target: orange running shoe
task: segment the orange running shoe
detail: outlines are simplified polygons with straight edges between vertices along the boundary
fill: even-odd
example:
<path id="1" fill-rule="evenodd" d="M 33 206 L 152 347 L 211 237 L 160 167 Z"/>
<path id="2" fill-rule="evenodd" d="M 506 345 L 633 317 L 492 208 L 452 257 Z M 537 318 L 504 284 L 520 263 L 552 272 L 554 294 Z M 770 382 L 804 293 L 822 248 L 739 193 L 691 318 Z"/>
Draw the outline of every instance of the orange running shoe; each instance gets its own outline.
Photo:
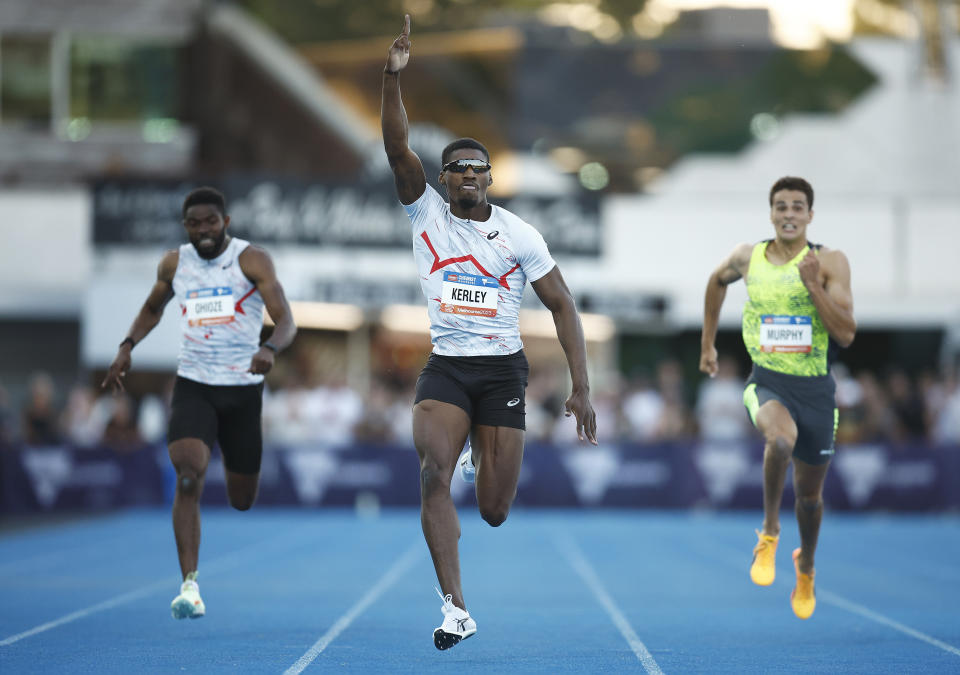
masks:
<path id="1" fill-rule="evenodd" d="M 762 586 L 768 586 L 773 583 L 775 576 L 775 557 L 779 536 L 764 535 L 757 529 L 758 542 L 753 551 L 754 555 L 750 570 L 750 576 L 753 583 Z"/>
<path id="2" fill-rule="evenodd" d="M 807 574 L 801 573 L 799 569 L 799 557 L 802 549 L 798 548 L 794 550 L 792 555 L 795 567 L 797 579 L 796 585 L 791 594 L 791 605 L 794 612 L 799 619 L 807 619 L 813 614 L 816 604 L 814 581 L 814 572 Z"/>

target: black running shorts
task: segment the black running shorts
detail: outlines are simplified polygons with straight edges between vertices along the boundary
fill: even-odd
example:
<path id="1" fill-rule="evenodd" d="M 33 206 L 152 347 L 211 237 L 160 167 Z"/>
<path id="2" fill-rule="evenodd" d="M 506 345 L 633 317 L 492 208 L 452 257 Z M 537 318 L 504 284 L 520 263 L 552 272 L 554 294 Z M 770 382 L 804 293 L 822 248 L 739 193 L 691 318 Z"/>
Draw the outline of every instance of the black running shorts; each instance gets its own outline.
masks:
<path id="1" fill-rule="evenodd" d="M 454 404 L 466 411 L 474 424 L 525 429 L 525 389 L 528 381 L 529 365 L 522 350 L 513 354 L 501 356 L 454 357 L 431 354 L 417 381 L 415 403 L 429 399 Z"/>
<path id="2" fill-rule="evenodd" d="M 207 385 L 178 376 L 175 383 L 168 432 L 168 443 L 186 438 L 199 438 L 212 450 L 215 440 L 219 442 L 225 468 L 232 472 L 243 474 L 254 474 L 259 473 L 262 453 L 262 439 L 261 416 L 263 384 L 249 385 Z"/>
<path id="3" fill-rule="evenodd" d="M 838 411 L 835 400 L 835 381 L 831 375 L 819 376 L 798 376 L 776 372 L 754 364 L 744 392 L 743 399 L 751 420 L 755 426 L 757 409 L 769 400 L 777 400 L 786 408 L 797 426 L 798 434 L 793 456 L 808 464 L 815 465 L 825 464 L 831 460 L 835 451 L 834 443 L 838 419 Z"/>

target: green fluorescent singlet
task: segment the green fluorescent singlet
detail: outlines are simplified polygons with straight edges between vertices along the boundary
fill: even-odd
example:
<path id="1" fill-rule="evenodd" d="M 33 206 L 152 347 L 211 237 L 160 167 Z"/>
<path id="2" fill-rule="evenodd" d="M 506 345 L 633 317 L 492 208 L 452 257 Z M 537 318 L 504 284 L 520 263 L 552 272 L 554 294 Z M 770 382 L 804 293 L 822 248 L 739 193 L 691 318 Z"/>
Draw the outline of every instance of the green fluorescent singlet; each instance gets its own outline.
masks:
<path id="1" fill-rule="evenodd" d="M 797 256 L 784 265 L 773 265 L 767 260 L 765 252 L 770 241 L 763 241 L 754 246 L 745 280 L 749 298 L 743 312 L 742 333 L 744 343 L 754 363 L 770 370 L 798 376 L 826 376 L 829 371 L 828 355 L 830 338 L 799 275 L 798 264 L 806 255 L 808 248 L 804 248 Z"/>

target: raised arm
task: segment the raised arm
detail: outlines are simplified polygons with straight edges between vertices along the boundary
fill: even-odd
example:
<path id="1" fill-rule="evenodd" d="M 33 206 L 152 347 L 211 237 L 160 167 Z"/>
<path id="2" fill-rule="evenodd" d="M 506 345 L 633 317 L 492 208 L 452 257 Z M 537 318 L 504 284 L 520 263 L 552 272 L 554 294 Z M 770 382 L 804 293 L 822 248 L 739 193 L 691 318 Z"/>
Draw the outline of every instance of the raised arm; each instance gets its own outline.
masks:
<path id="1" fill-rule="evenodd" d="M 800 276 L 821 319 L 830 336 L 842 347 L 848 347 L 854 340 L 857 325 L 853 315 L 853 301 L 850 281 L 851 277 L 849 263 L 846 257 L 841 251 L 833 249 L 821 249 L 819 256 L 811 249 L 798 265 Z"/>
<path id="2" fill-rule="evenodd" d="M 399 73 L 408 64 L 410 45 L 410 15 L 405 15 L 403 31 L 390 48 L 383 75 L 382 91 L 381 124 L 385 151 L 394 174 L 398 197 L 403 204 L 411 204 L 425 192 L 426 180 L 422 164 L 418 156 L 409 148 L 408 141 L 409 126 L 405 109 L 402 102 L 399 84 Z"/>
<path id="3" fill-rule="evenodd" d="M 715 344 L 720 313 L 726 294 L 726 287 L 744 276 L 748 268 L 753 246 L 747 243 L 742 243 L 737 246 L 712 273 L 707 284 L 704 303 L 704 317 L 701 338 L 701 353 L 699 369 L 711 377 L 715 376 L 718 370 L 717 355 Z"/>
<path id="4" fill-rule="evenodd" d="M 254 355 L 248 373 L 263 374 L 269 372 L 274 365 L 275 355 L 292 343 L 297 331 L 289 304 L 285 296 L 282 286 L 277 278 L 272 260 L 266 251 L 256 246 L 248 246 L 238 258 L 241 269 L 246 277 L 255 284 L 270 317 L 275 325 L 273 332 Z"/>
<path id="5" fill-rule="evenodd" d="M 577 422 L 577 433 L 579 440 L 588 440 L 596 446 L 596 416 L 589 399 L 589 384 L 586 361 L 586 347 L 581 321 L 572 295 L 564 281 L 558 267 L 554 266 L 550 272 L 531 284 L 541 301 L 552 313 L 560 343 L 564 351 L 572 379 L 572 393 L 565 403 L 566 416 L 574 415 Z"/>
<path id="6" fill-rule="evenodd" d="M 172 283 L 178 262 L 179 254 L 178 250 L 170 250 L 165 253 L 158 266 L 157 278 L 144 304 L 135 318 L 125 338 L 120 345 L 116 356 L 109 368 L 101 386 L 105 388 L 109 386 L 115 392 L 124 390 L 123 379 L 132 366 L 131 353 L 134 346 L 138 343 L 159 323 L 166 305 L 174 295 Z"/>

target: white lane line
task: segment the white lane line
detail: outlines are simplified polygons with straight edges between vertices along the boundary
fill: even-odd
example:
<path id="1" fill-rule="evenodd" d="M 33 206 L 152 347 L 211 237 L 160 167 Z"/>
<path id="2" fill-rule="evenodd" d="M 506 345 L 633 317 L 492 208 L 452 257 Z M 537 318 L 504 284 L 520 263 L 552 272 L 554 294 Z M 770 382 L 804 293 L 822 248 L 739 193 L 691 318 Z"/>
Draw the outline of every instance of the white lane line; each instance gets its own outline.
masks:
<path id="1" fill-rule="evenodd" d="M 79 610 L 52 621 L 37 626 L 28 630 L 6 638 L 0 642 L 0 646 L 7 646 L 26 638 L 74 621 L 98 612 L 118 606 L 151 594 L 165 588 L 170 588 L 173 583 L 169 580 L 165 580 L 118 596 L 85 609 Z"/>
<path id="2" fill-rule="evenodd" d="M 425 545 L 419 541 L 408 549 L 405 553 L 355 605 L 339 618 L 327 632 L 320 637 L 308 651 L 289 668 L 285 671 L 284 675 L 298 675 L 307 667 L 360 615 L 413 566 L 422 556 Z"/>
<path id="3" fill-rule="evenodd" d="M 662 671 L 644 644 L 639 638 L 626 618 L 616 605 L 611 597 L 607 592 L 599 578 L 572 538 L 565 536 L 557 536 L 555 544 L 607 612 L 611 619 L 648 673 L 652 675 L 663 675 Z"/>
<path id="4" fill-rule="evenodd" d="M 84 609 L 79 610 L 14 635 L 9 636 L 0 641 L 0 647 L 5 647 L 32 636 L 105 610 L 119 606 L 152 594 L 164 589 L 175 590 L 176 576 L 171 576 L 148 585 L 119 595 Z M 222 572 L 247 564 L 250 560 L 276 553 L 278 549 L 277 542 L 290 536 L 289 532 L 216 558 L 202 566 L 203 572 Z M 299 544 L 303 542 L 302 536 L 287 543 Z"/>
<path id="5" fill-rule="evenodd" d="M 882 624 L 960 657 L 960 649 L 887 617 L 829 591 L 818 589 L 817 596 L 829 603 L 878 623 Z"/>
<path id="6" fill-rule="evenodd" d="M 817 586 L 816 591 L 818 599 L 823 600 L 827 603 L 861 616 L 876 623 L 886 626 L 958 656 L 960 656 L 960 649 L 917 630 L 821 587 Z M 711 554 L 723 553 L 722 560 L 726 566 L 739 570 L 744 573 L 745 578 L 749 563 L 749 557 L 745 554 L 739 554 L 726 544 L 716 544 L 711 547 Z M 788 572 L 784 574 L 784 564 L 777 566 L 777 579 L 776 583 L 780 586 L 793 582 L 795 570 L 791 566 Z"/>

